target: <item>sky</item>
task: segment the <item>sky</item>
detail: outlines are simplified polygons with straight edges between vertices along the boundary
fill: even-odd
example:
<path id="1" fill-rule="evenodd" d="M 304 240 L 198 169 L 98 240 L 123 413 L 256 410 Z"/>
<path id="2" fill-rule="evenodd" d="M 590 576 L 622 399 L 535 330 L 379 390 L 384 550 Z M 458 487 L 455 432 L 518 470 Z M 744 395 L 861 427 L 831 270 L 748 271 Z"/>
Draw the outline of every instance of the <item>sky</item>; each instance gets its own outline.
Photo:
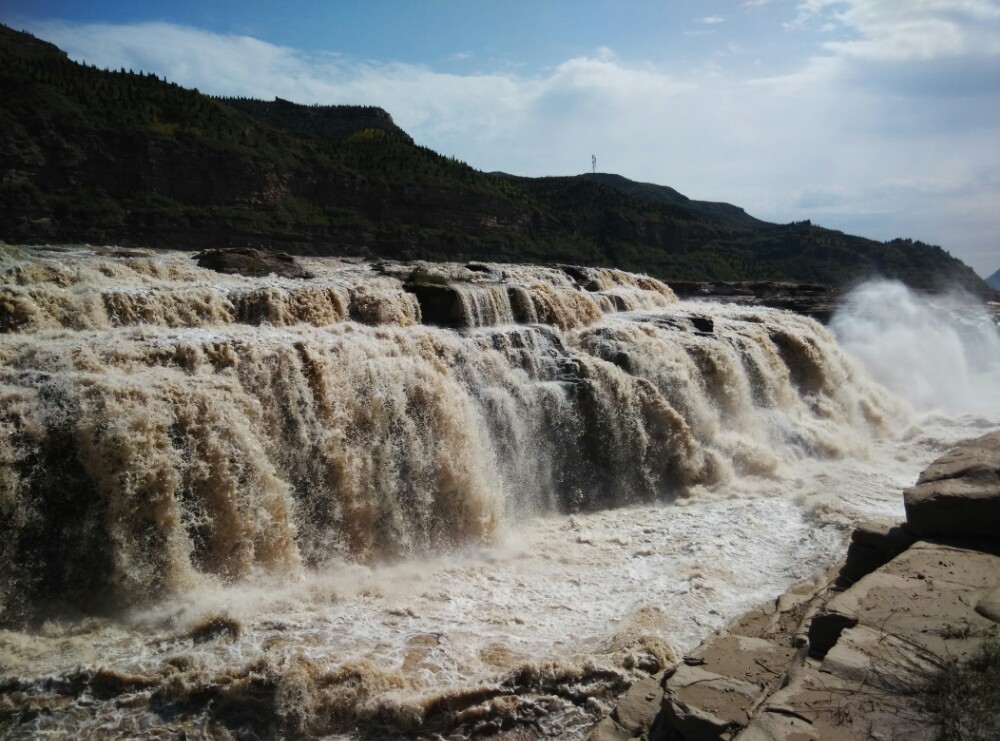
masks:
<path id="1" fill-rule="evenodd" d="M 0 21 L 55 43 L 77 60 L 105 67 L 148 71 L 203 92 L 324 104 L 364 104 L 382 106 L 417 142 L 480 169 L 532 176 L 576 174 L 590 170 L 593 154 L 599 171 L 670 186 L 694 199 L 733 202 L 759 218 L 782 223 L 803 220 L 881 240 L 904 236 L 940 245 L 986 277 L 1000 268 L 1000 0 L 457 0 L 142 0 L 0 0 Z"/>

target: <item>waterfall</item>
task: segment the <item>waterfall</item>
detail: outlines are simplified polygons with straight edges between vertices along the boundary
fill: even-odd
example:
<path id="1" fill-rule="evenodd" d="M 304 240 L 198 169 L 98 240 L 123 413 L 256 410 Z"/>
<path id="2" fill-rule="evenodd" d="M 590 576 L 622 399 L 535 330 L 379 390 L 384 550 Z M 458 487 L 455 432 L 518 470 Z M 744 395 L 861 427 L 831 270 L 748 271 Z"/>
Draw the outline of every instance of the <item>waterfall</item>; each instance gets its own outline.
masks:
<path id="1" fill-rule="evenodd" d="M 186 253 L 89 249 L 40 250 L 4 248 L 0 294 L 0 506 L 0 599 L 6 620 L 29 616 L 57 603 L 85 610 L 142 605 L 210 579 L 233 583 L 264 573 L 294 575 L 336 559 L 366 563 L 420 556 L 491 541 L 513 515 L 591 511 L 666 500 L 746 474 L 771 476 L 805 457 L 857 455 L 906 411 L 847 360 L 828 331 L 810 319 L 775 310 L 678 302 L 667 285 L 616 270 L 492 265 L 412 265 L 316 259 L 308 262 L 315 279 L 244 278 L 200 269 Z"/>

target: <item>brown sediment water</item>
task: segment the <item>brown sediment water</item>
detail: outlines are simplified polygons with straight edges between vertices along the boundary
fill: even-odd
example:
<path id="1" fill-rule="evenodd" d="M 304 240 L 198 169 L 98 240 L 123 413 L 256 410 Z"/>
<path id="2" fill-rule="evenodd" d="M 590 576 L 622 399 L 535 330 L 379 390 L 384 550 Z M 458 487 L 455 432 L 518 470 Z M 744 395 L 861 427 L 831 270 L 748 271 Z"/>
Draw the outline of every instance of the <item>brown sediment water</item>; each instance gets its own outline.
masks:
<path id="1" fill-rule="evenodd" d="M 914 414 L 847 357 L 828 330 L 810 319 L 776 310 L 677 301 L 666 284 L 611 269 L 305 260 L 311 280 L 225 275 L 197 267 L 189 253 L 0 247 L 0 643 L 0 729 L 18 738 L 42 734 L 135 737 L 240 735 L 382 737 L 522 733 L 578 735 L 635 677 L 667 664 L 669 657 L 751 600 L 836 557 L 845 525 L 858 515 L 898 511 L 891 495 L 940 443 L 926 432 L 899 439 Z M 959 434 L 942 421 L 941 441 Z"/>

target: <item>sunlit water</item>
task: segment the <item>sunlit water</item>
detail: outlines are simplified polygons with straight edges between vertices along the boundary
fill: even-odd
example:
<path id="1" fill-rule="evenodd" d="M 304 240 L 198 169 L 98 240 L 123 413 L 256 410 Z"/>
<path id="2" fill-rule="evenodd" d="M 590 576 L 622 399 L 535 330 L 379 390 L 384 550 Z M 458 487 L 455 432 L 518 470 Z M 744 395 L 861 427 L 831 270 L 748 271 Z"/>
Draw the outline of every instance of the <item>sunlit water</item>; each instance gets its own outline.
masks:
<path id="1" fill-rule="evenodd" d="M 970 369 L 985 405 L 979 410 L 928 402 L 923 389 L 907 403 L 887 393 L 840 351 L 831 335 L 811 321 L 771 310 L 680 303 L 653 281 L 594 271 L 589 289 L 553 269 L 514 268 L 481 286 L 461 272 L 466 331 L 420 327 L 420 305 L 400 287 L 408 269 L 375 275 L 366 264 L 311 261 L 318 278 L 312 284 L 213 275 L 178 254 L 12 253 L 6 259 L 8 329 L 2 338 L 6 543 L 3 590 L 11 623 L 0 635 L 0 728 L 13 736 L 216 737 L 240 734 L 381 737 L 520 733 L 578 738 L 634 679 L 655 670 L 743 610 L 838 559 L 852 523 L 873 516 L 902 518 L 901 489 L 950 444 L 998 427 L 993 359 Z M 895 330 L 881 309 L 859 300 L 833 324 L 853 353 L 869 329 L 849 337 L 851 324 L 876 321 L 884 337 Z M 60 486 L 86 486 L 100 509 L 67 499 L 83 519 L 64 523 L 31 496 L 66 497 Z M 55 550 L 35 544 L 23 533 L 78 535 L 83 545 Z M 80 464 L 51 482 L 40 469 L 63 454 Z M 50 562 L 75 553 L 83 567 Z M 239 302 L 256 295 L 253 312 Z"/>

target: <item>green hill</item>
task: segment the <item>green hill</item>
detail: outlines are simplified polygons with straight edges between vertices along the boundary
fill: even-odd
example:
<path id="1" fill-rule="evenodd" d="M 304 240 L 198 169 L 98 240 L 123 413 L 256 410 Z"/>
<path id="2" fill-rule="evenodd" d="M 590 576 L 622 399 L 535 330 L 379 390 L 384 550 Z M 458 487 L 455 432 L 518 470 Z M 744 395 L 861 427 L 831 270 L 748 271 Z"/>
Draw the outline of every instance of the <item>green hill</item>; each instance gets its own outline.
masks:
<path id="1" fill-rule="evenodd" d="M 612 265 L 672 280 L 784 280 L 841 285 L 872 275 L 897 278 L 917 287 L 938 288 L 956 283 L 979 293 L 988 289 L 971 270 L 940 248 L 906 240 L 881 243 L 804 223 L 779 225 L 759 221 L 733 205 L 690 200 L 673 189 L 607 174 L 538 178 L 484 173 L 415 143 L 382 109 L 362 106 L 306 106 L 279 99 L 212 98 L 143 72 L 102 70 L 70 61 L 56 46 L 0 25 L 0 239 L 14 243 L 77 242 L 131 244 L 193 249 L 208 246 L 267 246 L 300 253 L 456 260 L 479 259 Z"/>

